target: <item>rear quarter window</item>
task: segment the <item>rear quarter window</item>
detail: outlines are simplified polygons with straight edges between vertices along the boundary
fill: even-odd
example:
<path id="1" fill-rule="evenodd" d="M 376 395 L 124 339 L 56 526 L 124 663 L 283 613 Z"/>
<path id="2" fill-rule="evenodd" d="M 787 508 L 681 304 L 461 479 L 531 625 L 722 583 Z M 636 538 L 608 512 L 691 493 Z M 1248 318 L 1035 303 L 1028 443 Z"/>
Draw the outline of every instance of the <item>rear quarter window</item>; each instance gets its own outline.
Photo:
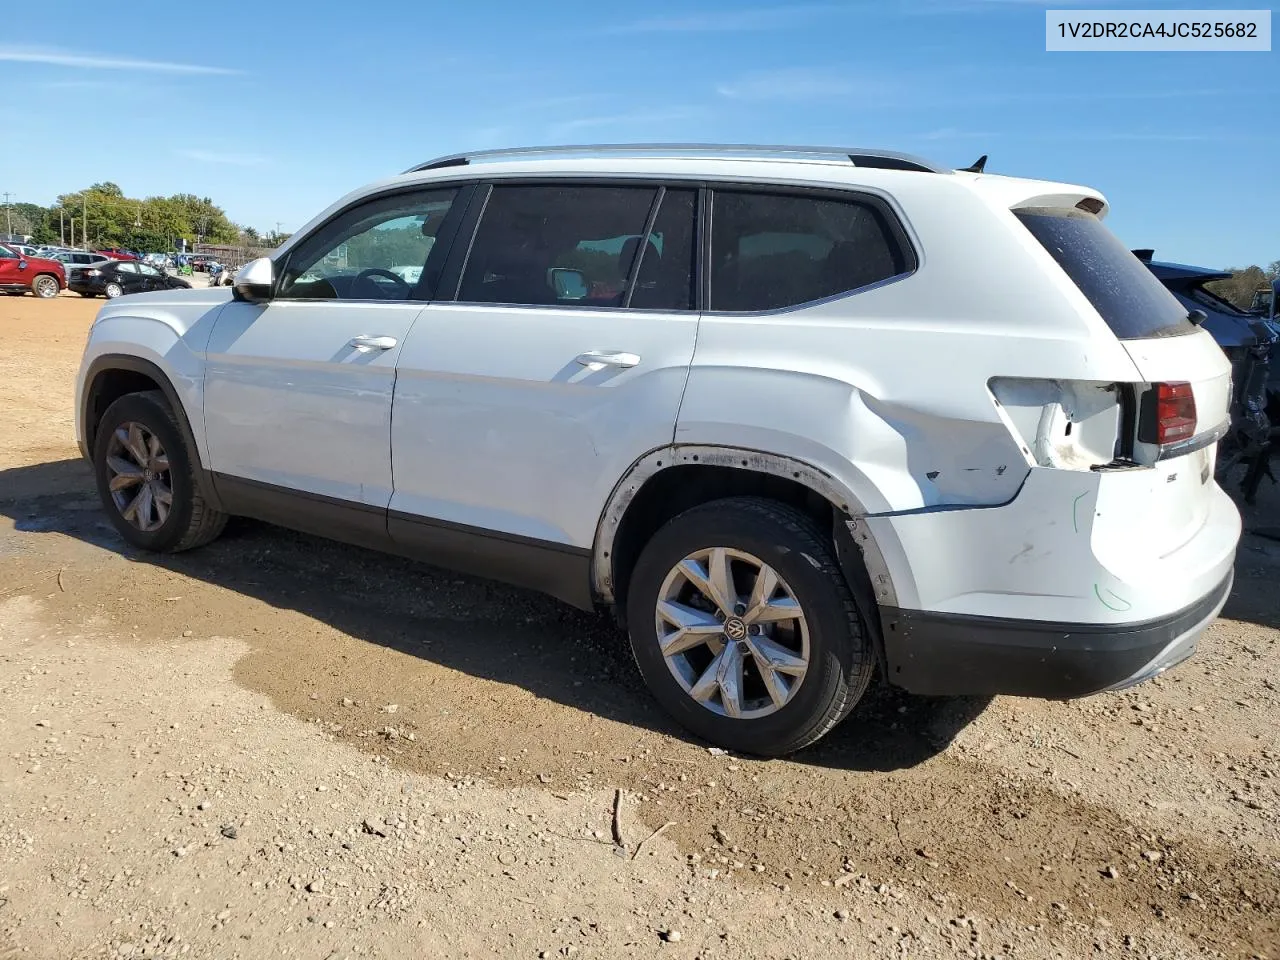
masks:
<path id="1" fill-rule="evenodd" d="M 1138 258 L 1093 214 L 1075 209 L 1027 208 L 1014 211 L 1015 215 L 1050 254 L 1090 302 L 1118 339 L 1156 338 L 1194 333 L 1196 328 L 1187 318 L 1187 311 Z"/>

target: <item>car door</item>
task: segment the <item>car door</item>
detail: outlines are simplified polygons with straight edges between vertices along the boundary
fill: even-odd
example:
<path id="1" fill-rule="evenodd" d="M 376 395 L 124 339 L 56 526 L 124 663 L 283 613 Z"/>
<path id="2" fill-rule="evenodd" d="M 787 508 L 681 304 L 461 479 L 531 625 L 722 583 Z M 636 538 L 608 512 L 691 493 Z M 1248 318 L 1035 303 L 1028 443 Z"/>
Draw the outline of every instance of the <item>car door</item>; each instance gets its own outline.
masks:
<path id="1" fill-rule="evenodd" d="M 423 306 L 424 286 L 406 282 L 390 269 L 405 263 L 423 267 L 459 193 L 457 188 L 393 192 L 366 199 L 345 208 L 288 249 L 278 261 L 274 297 L 264 304 L 232 300 L 218 314 L 207 349 L 204 410 L 211 469 L 231 511 L 273 516 L 288 511 L 291 525 L 361 542 L 386 536 L 385 512 L 391 496 L 390 419 L 396 364 L 407 334 Z"/>
<path id="2" fill-rule="evenodd" d="M 120 284 L 125 294 L 141 292 L 147 289 L 144 279 L 135 264 L 128 262 L 116 262 L 116 279 Z"/>
<path id="3" fill-rule="evenodd" d="M 631 463 L 647 452 L 671 442 L 697 330 L 693 285 L 697 188 L 672 184 L 502 183 L 478 189 L 467 224 L 455 243 L 448 276 L 461 258 L 454 302 L 442 297 L 423 310 L 399 358 L 392 426 L 394 483 L 388 527 L 400 546 L 449 566 L 534 587 L 579 602 L 588 588 L 587 565 L 597 520 L 610 491 Z"/>
<path id="4" fill-rule="evenodd" d="M 14 286 L 28 282 L 21 269 L 22 257 L 5 245 L 0 244 L 0 287 L 7 286 Z"/>

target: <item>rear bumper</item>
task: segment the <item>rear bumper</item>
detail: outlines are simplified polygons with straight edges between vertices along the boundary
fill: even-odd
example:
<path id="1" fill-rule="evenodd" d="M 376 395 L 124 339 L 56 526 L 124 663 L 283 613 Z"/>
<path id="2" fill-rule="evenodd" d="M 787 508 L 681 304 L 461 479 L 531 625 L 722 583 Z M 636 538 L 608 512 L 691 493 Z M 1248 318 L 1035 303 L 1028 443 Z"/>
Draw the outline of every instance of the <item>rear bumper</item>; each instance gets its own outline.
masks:
<path id="1" fill-rule="evenodd" d="M 886 607 L 881 613 L 890 682 L 912 693 L 924 695 L 1014 695 L 1052 699 L 1068 699 L 1129 686 L 1151 679 L 1193 655 L 1200 635 L 1220 612 L 1231 590 L 1234 574 L 1230 572 L 1217 586 L 1183 610 L 1157 619 L 1127 624 L 1063 623 L 935 613 Z"/>

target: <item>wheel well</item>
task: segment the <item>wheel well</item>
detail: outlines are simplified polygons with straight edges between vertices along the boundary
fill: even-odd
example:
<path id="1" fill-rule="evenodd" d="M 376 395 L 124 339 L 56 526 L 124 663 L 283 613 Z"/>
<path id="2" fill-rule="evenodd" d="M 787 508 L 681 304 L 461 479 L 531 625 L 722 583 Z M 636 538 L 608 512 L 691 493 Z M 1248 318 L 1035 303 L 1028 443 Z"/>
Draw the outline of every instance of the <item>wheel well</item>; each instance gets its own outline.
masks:
<path id="1" fill-rule="evenodd" d="M 46 270 L 41 272 L 37 273 L 34 279 L 38 279 L 39 277 L 46 276 L 53 278 L 57 282 L 60 289 L 66 285 L 58 278 L 57 274 Z"/>
<path id="2" fill-rule="evenodd" d="M 86 405 L 85 438 L 88 449 L 92 451 L 98 425 L 109 406 L 121 397 L 131 393 L 162 389 L 161 385 L 145 373 L 122 369 L 110 369 L 101 371 L 94 379 L 88 392 L 88 400 Z"/>
<path id="3" fill-rule="evenodd" d="M 733 496 L 761 496 L 788 504 L 811 516 L 825 534 L 832 529 L 835 509 L 827 499 L 803 484 L 788 478 L 738 468 L 701 464 L 686 464 L 660 470 L 643 485 L 627 508 L 614 539 L 611 572 L 616 610 L 619 617 L 625 618 L 625 605 L 632 571 L 646 543 L 665 523 L 684 511 L 707 502 Z"/>

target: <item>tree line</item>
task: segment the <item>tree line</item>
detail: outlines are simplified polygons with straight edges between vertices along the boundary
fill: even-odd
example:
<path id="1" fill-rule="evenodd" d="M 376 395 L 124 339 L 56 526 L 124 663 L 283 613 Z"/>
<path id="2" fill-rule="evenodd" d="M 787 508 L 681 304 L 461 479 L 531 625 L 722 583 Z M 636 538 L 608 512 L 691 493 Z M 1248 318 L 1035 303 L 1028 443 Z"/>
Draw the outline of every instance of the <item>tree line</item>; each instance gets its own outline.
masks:
<path id="1" fill-rule="evenodd" d="M 1265 268 L 1256 265 L 1240 268 L 1230 268 L 1233 277 L 1206 285 L 1214 294 L 1243 309 L 1248 309 L 1253 303 L 1256 291 L 1268 287 L 1280 274 L 1280 260 L 1273 261 Z"/>
<path id="2" fill-rule="evenodd" d="M 134 198 L 126 197 L 118 184 L 103 181 L 80 191 L 59 195 L 55 204 L 47 207 L 30 203 L 10 203 L 0 214 L 0 227 L 6 233 L 30 235 L 35 243 L 157 251 L 174 250 L 184 239 L 189 247 L 193 243 L 234 244 L 275 247 L 288 235 L 280 234 L 262 235 L 251 227 L 241 228 L 229 219 L 224 211 L 209 198 L 188 194 Z"/>

